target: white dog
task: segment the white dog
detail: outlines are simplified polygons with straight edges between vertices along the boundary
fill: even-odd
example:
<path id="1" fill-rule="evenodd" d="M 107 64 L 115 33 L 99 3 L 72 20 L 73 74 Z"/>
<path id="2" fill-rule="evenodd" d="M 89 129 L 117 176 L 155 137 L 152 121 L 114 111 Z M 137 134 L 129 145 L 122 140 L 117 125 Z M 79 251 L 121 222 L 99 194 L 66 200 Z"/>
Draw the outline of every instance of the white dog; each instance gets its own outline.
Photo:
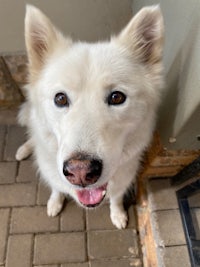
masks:
<path id="1" fill-rule="evenodd" d="M 125 228 L 127 223 L 127 214 L 123 206 L 123 196 L 135 178 L 142 153 L 150 142 L 155 123 L 155 117 L 163 83 L 162 70 L 163 28 L 163 21 L 161 12 L 158 6 L 145 7 L 136 15 L 119 35 L 111 38 L 110 42 L 100 42 L 93 44 L 81 42 L 74 43 L 70 38 L 65 38 L 42 12 L 33 6 L 28 6 L 25 21 L 25 35 L 29 64 L 29 83 L 26 89 L 27 102 L 22 105 L 19 115 L 19 123 L 28 126 L 29 140 L 19 148 L 16 154 L 17 160 L 21 160 L 29 155 L 33 151 L 41 176 L 48 184 L 52 191 L 47 207 L 48 216 L 55 216 L 61 211 L 65 194 L 69 194 L 83 207 L 94 207 L 99 205 L 105 197 L 109 197 L 110 201 L 111 220 L 117 228 Z"/>

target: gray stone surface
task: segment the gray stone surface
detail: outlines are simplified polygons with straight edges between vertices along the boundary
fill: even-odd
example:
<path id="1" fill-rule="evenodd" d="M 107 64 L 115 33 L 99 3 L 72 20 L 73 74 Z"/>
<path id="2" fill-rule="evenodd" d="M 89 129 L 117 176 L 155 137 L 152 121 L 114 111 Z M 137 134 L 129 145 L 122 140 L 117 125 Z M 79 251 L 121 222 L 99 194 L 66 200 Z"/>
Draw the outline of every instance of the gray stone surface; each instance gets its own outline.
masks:
<path id="1" fill-rule="evenodd" d="M 7 129 L 6 125 L 0 125 L 0 160 L 3 160 L 4 146 L 6 135 L 6 129 Z"/>
<path id="2" fill-rule="evenodd" d="M 41 181 L 40 180 L 38 186 L 37 201 L 37 205 L 47 205 L 47 202 L 50 196 L 50 188 Z"/>
<path id="3" fill-rule="evenodd" d="M 138 249 L 137 236 L 133 230 L 129 229 L 126 229 L 122 231 L 118 230 L 96 231 L 92 231 L 88 233 L 88 244 L 89 256 L 91 259 L 112 258 L 117 256 L 118 258 L 123 257 L 129 257 L 131 256 L 138 257 L 139 253 Z"/>
<path id="4" fill-rule="evenodd" d="M 5 149 L 4 160 L 9 161 L 14 161 L 15 159 L 15 155 L 18 148 L 18 147 L 24 143 L 26 139 L 25 134 L 25 129 L 19 126 L 14 125 L 10 125 L 9 127 L 8 125 L 8 135 L 7 137 Z"/>
<path id="5" fill-rule="evenodd" d="M 110 211 L 109 204 L 105 204 L 100 207 L 96 209 L 92 210 L 87 210 L 87 228 L 90 230 L 95 230 L 108 229 L 108 230 L 112 229 L 116 229 L 116 228 L 112 223 L 110 217 Z M 132 205 L 129 209 L 128 213 L 129 215 L 129 221 L 127 227 L 128 228 L 136 228 L 136 218 L 133 207 Z"/>
<path id="6" fill-rule="evenodd" d="M 134 259 L 128 258 L 130 259 L 110 260 L 105 260 L 107 259 L 103 260 L 93 261 L 91 263 L 91 267 L 132 267 L 130 266 L 135 267 L 142 267 L 142 264 L 140 259 Z"/>
<path id="7" fill-rule="evenodd" d="M 24 206 L 35 205 L 36 201 L 36 185 L 34 184 L 13 184 L 9 185 L 1 185 L 0 188 L 0 207 L 7 207 Z"/>
<path id="8" fill-rule="evenodd" d="M 196 239 L 199 240 L 200 240 L 200 208 L 192 208 L 191 211 L 192 217 L 194 224 L 194 226 L 196 234 Z"/>
<path id="9" fill-rule="evenodd" d="M 64 205 L 64 209 L 61 213 L 61 231 L 84 231 L 85 229 L 85 210 L 84 210 L 81 208 L 73 201 L 68 202 L 66 201 L 67 202 L 65 206 Z"/>
<path id="10" fill-rule="evenodd" d="M 37 181 L 35 180 L 39 178 L 37 178 L 36 169 L 34 166 L 34 165 L 33 161 L 29 160 L 25 160 L 20 162 L 18 174 L 16 179 L 18 183 L 19 182 L 29 182 L 34 181 L 32 182 Z"/>
<path id="11" fill-rule="evenodd" d="M 149 186 L 148 190 L 151 208 L 153 210 L 161 210 L 178 209 L 178 205 L 177 198 L 175 192 L 175 188 L 170 185 L 170 179 L 154 179 L 149 182 Z"/>
<path id="12" fill-rule="evenodd" d="M 15 181 L 16 174 L 17 170 L 17 163 L 15 162 L 0 162 L 0 184 L 7 184 L 14 183 Z"/>
<path id="13" fill-rule="evenodd" d="M 9 237 L 8 241 L 8 245 L 6 267 L 20 267 L 31 266 L 31 261 L 32 261 L 31 257 L 32 255 L 31 254 L 33 242 L 33 236 L 31 235 L 25 234 L 27 235 L 14 235 Z"/>
<path id="14" fill-rule="evenodd" d="M 161 247 L 162 254 L 160 255 L 163 260 L 165 267 L 187 267 L 191 266 L 188 254 L 184 232 L 181 218 L 178 205 L 176 194 L 178 187 L 172 186 L 170 183 L 170 179 L 162 178 L 158 179 L 154 179 L 149 181 L 148 189 L 148 193 L 150 206 L 152 213 L 153 224 L 153 228 L 155 235 L 156 242 L 158 247 Z M 191 199 L 191 205 L 195 207 L 197 200 L 195 197 Z"/>
<path id="15" fill-rule="evenodd" d="M 74 263 L 62 264 L 61 267 L 91 267 L 88 265 L 90 264 L 86 262 L 84 263 Z"/>
<path id="16" fill-rule="evenodd" d="M 4 262 L 6 248 L 7 242 L 7 237 L 9 224 L 9 220 L 10 210 L 8 209 L 0 209 L 0 264 L 1 266 Z"/>
<path id="17" fill-rule="evenodd" d="M 188 199 L 190 207 L 195 208 L 196 208 L 200 209 L 200 192 L 196 193 L 198 194 L 194 194 L 194 195 L 189 197 Z"/>
<path id="18" fill-rule="evenodd" d="M 156 215 L 159 228 L 160 236 L 161 240 L 163 240 L 165 246 L 169 246 L 180 245 L 186 244 L 185 236 L 184 233 L 180 214 L 179 210 L 167 210 L 162 211 L 157 211 L 155 215 Z"/>
<path id="19" fill-rule="evenodd" d="M 11 221 L 10 232 L 13 233 L 31 233 L 50 232 L 55 232 L 59 230 L 59 218 L 57 217 L 51 218 L 47 216 L 47 214 L 46 207 L 42 207 L 37 206 L 33 207 L 29 207 L 15 208 L 12 211 Z"/>
<path id="20" fill-rule="evenodd" d="M 61 263 L 72 262 L 83 262 L 86 260 L 86 256 L 85 237 L 84 233 L 77 232 L 75 233 L 64 233 L 54 234 L 36 235 L 35 243 L 34 260 L 34 264 L 56 264 L 57 262 Z"/>
<path id="21" fill-rule="evenodd" d="M 191 267 L 191 265 L 189 257 L 188 250 L 186 246 L 173 246 L 169 247 L 166 247 L 164 253 L 164 261 L 165 267 Z"/>

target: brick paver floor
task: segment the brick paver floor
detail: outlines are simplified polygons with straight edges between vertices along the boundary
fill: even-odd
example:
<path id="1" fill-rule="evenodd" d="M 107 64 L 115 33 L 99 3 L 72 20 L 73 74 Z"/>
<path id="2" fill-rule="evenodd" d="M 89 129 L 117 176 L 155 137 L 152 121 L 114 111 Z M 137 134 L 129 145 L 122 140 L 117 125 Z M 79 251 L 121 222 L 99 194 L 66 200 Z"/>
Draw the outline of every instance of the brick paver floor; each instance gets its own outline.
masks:
<path id="1" fill-rule="evenodd" d="M 182 222 L 177 200 L 176 191 L 180 188 L 171 185 L 170 179 L 164 178 L 158 178 L 154 179 L 150 179 L 148 184 L 149 208 L 152 213 L 152 220 L 154 228 L 155 234 L 155 240 L 157 245 L 158 253 L 160 256 L 161 266 L 170 267 L 190 267 L 191 265 L 188 251 Z M 200 202 L 195 200 L 195 202 L 198 206 Z"/>
<path id="2" fill-rule="evenodd" d="M 54 218 L 49 218 L 46 213 L 46 203 L 49 195 L 49 191 L 39 180 L 33 167 L 31 158 L 21 162 L 15 161 L 15 152 L 19 145 L 25 140 L 24 129 L 16 125 L 14 120 L 8 119 L 0 114 L 0 267 L 28 267 L 30 266 L 39 267 L 111 267 L 142 266 L 135 215 L 134 206 L 129 207 L 129 224 L 126 230 L 117 230 L 110 221 L 108 204 L 104 204 L 99 208 L 95 210 L 85 210 L 79 207 L 71 200 L 66 200 L 62 213 L 58 216 Z M 9 120 L 9 125 L 7 124 L 7 120 Z"/>

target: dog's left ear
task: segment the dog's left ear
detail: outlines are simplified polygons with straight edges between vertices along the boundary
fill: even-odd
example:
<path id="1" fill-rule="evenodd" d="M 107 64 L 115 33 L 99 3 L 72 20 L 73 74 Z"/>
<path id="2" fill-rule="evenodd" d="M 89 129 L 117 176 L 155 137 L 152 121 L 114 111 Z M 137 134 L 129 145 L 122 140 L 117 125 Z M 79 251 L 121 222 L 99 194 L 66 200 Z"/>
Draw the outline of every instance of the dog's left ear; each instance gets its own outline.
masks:
<path id="1" fill-rule="evenodd" d="M 154 64 L 159 62 L 162 58 L 164 31 L 163 19 L 161 11 L 159 5 L 142 8 L 133 18 L 129 23 L 122 31 L 116 39 L 124 48 L 129 50 L 135 58 L 139 60 L 139 62 L 147 64 Z"/>

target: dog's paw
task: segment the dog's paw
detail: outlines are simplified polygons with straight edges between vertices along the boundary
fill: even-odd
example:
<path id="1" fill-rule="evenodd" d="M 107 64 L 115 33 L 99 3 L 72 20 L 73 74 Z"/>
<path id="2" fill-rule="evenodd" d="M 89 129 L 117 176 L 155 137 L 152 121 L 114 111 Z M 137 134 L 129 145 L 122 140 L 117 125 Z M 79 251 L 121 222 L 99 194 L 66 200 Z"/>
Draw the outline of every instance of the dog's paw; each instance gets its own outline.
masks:
<path id="1" fill-rule="evenodd" d="M 20 161 L 27 157 L 28 155 L 27 156 L 27 151 L 24 145 L 23 145 L 19 147 L 17 151 L 15 156 L 16 158 L 16 160 Z"/>
<path id="2" fill-rule="evenodd" d="M 30 141 L 28 141 L 26 142 L 18 148 L 18 149 L 15 156 L 16 158 L 16 160 L 20 161 L 28 157 L 32 152 L 31 146 L 30 145 Z"/>
<path id="3" fill-rule="evenodd" d="M 61 210 L 63 205 L 63 201 L 56 199 L 51 199 L 51 197 L 48 201 L 47 206 L 47 215 L 50 217 L 54 217 L 58 215 Z"/>
<path id="4" fill-rule="evenodd" d="M 121 211 L 117 210 L 119 211 L 111 212 L 111 220 L 114 225 L 119 229 L 122 229 L 126 228 L 128 220 L 128 217 L 126 212 L 125 211 Z"/>

